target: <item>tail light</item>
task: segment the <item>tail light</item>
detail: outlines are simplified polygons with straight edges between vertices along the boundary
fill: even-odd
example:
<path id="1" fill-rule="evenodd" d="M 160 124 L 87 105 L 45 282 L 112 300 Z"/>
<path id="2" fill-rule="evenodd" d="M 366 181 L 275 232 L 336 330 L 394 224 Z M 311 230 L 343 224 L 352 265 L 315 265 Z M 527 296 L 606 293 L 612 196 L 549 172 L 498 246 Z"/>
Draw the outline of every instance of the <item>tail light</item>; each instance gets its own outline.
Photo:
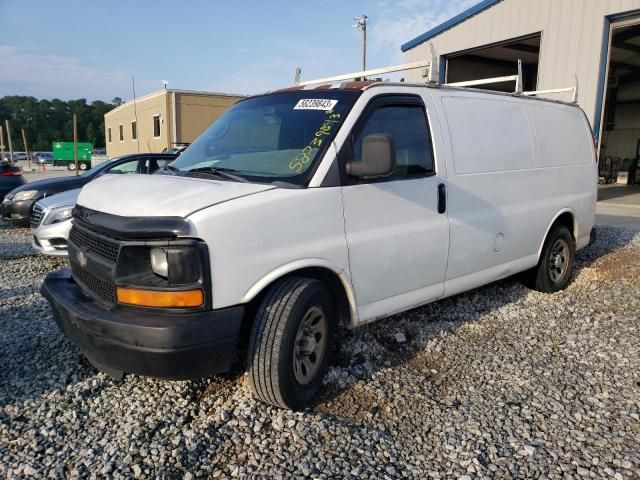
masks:
<path id="1" fill-rule="evenodd" d="M 10 166 L 8 170 L 1 172 L 0 171 L 0 176 L 20 176 L 22 173 L 22 167 L 18 166 Z"/>

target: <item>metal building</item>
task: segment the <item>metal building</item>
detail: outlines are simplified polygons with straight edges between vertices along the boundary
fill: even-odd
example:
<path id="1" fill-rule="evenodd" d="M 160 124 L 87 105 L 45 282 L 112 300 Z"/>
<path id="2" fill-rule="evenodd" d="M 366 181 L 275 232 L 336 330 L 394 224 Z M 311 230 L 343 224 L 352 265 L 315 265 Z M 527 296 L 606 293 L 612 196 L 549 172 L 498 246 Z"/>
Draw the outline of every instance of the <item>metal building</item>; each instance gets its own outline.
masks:
<path id="1" fill-rule="evenodd" d="M 191 143 L 216 119 L 243 96 L 219 93 L 170 89 L 165 89 L 122 104 L 105 114 L 105 138 L 108 158 L 133 153 L 161 152 L 177 146 Z"/>
<path id="2" fill-rule="evenodd" d="M 517 61 L 522 60 L 524 90 L 542 90 L 570 87 L 578 83 L 578 102 L 589 118 L 599 145 L 601 159 L 606 156 L 638 161 L 640 157 L 640 0 L 484 0 L 461 14 L 402 45 L 406 63 L 437 58 L 437 77 L 441 83 L 466 81 L 517 74 Z M 415 70 L 407 73 L 404 81 L 417 82 L 424 81 L 425 71 Z M 493 84 L 485 87 L 497 90 L 513 91 L 513 84 Z M 570 101 L 571 93 L 556 94 L 547 97 Z"/>

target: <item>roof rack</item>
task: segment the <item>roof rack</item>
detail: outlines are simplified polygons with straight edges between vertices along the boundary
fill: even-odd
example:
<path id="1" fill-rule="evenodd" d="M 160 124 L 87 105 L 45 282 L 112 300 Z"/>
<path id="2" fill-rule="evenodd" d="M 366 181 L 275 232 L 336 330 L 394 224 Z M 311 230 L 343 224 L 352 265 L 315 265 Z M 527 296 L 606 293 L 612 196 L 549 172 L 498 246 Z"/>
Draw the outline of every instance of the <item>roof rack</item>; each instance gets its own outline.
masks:
<path id="1" fill-rule="evenodd" d="M 422 61 L 386 67 L 351 73 L 307 81 L 299 81 L 294 84 L 299 87 L 317 84 L 339 82 L 345 80 L 349 80 L 359 78 L 365 78 L 369 76 L 373 76 L 402 71 L 424 68 L 431 70 L 431 62 Z"/>
<path id="2" fill-rule="evenodd" d="M 438 64 L 435 53 L 431 45 L 432 61 L 421 61 L 403 64 L 387 67 L 356 72 L 330 77 L 306 81 L 300 81 L 300 71 L 296 71 L 295 87 L 303 87 L 311 85 L 332 83 L 355 79 L 364 79 L 367 77 L 402 71 L 412 70 L 426 68 L 424 76 L 427 78 L 427 84 L 439 85 L 435 78 L 438 74 L 434 66 Z M 522 61 L 518 59 L 517 70 L 517 75 L 506 76 L 487 78 L 468 81 L 448 83 L 441 84 L 442 86 L 466 88 L 499 83 L 515 82 L 515 88 L 512 94 L 518 96 L 533 96 L 557 93 L 572 92 L 572 103 L 577 104 L 578 100 L 578 79 L 575 75 L 575 86 L 564 88 L 529 91 L 523 91 L 523 82 Z"/>

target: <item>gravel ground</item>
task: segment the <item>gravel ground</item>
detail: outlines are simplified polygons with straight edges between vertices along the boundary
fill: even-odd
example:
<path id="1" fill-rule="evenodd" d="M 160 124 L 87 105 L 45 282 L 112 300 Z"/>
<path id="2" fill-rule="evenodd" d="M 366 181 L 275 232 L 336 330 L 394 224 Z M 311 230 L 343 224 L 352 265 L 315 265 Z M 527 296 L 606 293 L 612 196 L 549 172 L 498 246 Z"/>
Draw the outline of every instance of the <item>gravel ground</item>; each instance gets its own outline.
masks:
<path id="1" fill-rule="evenodd" d="M 55 327 L 49 307 L 36 291 L 45 273 L 64 264 L 64 260 L 35 257 L 28 247 L 28 231 L 0 226 L 0 441 L 0 478 L 44 477 L 179 478 L 215 477 L 412 478 L 640 478 L 640 231 L 602 228 L 597 244 L 578 253 L 575 280 L 566 291 L 550 296 L 533 292 L 510 279 L 343 334 L 341 344 L 318 403 L 304 412 L 282 411 L 253 401 L 242 373 L 196 382 L 171 382 L 128 376 L 120 383 L 93 369 Z"/>
<path id="2" fill-rule="evenodd" d="M 75 175 L 75 171 L 69 171 L 68 169 L 59 167 L 54 167 L 52 168 L 48 167 L 46 171 L 29 171 L 25 168 L 23 171 L 23 176 L 27 182 L 32 182 L 40 180 L 54 178 L 70 176 Z"/>

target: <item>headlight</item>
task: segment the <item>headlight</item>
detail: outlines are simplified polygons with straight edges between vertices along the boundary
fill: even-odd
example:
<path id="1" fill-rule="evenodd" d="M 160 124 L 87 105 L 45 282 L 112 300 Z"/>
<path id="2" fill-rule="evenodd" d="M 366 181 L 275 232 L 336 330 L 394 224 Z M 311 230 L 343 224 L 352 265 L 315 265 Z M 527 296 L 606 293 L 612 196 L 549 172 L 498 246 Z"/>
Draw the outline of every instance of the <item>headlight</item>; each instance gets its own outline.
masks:
<path id="1" fill-rule="evenodd" d="M 53 209 L 45 216 L 44 224 L 47 225 L 54 224 L 62 222 L 71 218 L 72 216 L 73 206 L 68 206 L 66 207 L 61 207 Z"/>
<path id="2" fill-rule="evenodd" d="M 18 201 L 27 200 L 34 198 L 38 193 L 38 191 L 36 190 L 24 190 L 26 191 L 21 191 L 15 194 L 13 198 L 14 201 Z"/>
<path id="3" fill-rule="evenodd" d="M 209 279 L 209 270 L 208 250 L 203 242 L 193 239 L 177 239 L 168 241 L 146 242 L 123 245 L 119 251 L 116 269 L 116 286 L 118 303 L 144 307 L 167 308 L 206 308 Z"/>
<path id="4" fill-rule="evenodd" d="M 168 278 L 168 268 L 167 251 L 162 248 L 152 248 L 150 251 L 150 256 L 151 266 L 154 273 L 166 279 Z"/>

